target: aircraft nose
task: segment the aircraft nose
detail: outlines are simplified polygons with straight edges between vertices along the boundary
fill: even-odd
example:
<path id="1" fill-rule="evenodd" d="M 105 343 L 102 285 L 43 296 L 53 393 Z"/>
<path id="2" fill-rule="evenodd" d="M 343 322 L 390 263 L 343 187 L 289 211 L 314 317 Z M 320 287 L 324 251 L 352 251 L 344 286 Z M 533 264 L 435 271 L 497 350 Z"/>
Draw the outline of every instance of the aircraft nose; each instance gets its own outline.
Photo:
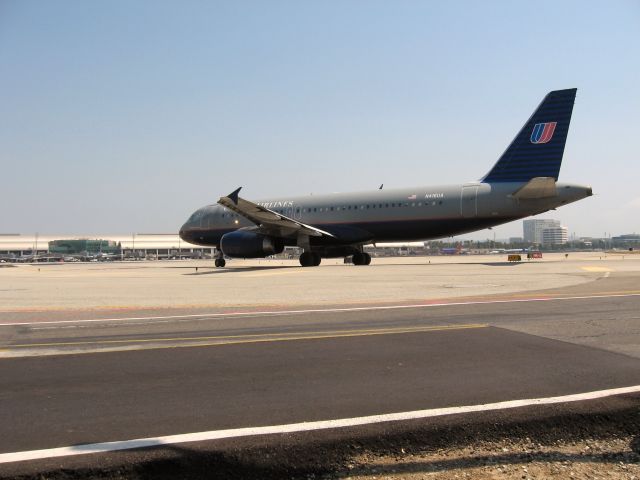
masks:
<path id="1" fill-rule="evenodd" d="M 179 231 L 179 235 L 182 240 L 187 241 L 188 241 L 189 234 L 189 230 L 188 225 L 186 222 L 180 229 Z"/>

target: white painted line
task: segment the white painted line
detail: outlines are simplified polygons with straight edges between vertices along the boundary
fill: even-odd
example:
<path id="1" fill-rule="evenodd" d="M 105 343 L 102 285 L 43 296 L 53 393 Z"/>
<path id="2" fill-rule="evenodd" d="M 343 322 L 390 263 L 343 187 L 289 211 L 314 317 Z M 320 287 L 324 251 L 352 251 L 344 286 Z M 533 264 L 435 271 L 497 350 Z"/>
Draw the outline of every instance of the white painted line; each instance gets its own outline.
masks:
<path id="1" fill-rule="evenodd" d="M 49 324 L 66 324 L 100 322 L 120 322 L 175 319 L 232 317 L 243 316 L 267 316 L 290 315 L 313 313 L 331 313 L 406 309 L 416 309 L 436 307 L 498 304 L 557 301 L 570 300 L 595 299 L 629 297 L 639 297 L 640 293 L 627 293 L 621 294 L 592 295 L 563 297 L 548 297 L 477 301 L 451 302 L 413 304 L 403 305 L 366 306 L 360 307 L 325 308 L 290 310 L 280 310 L 224 312 L 179 315 L 136 317 L 125 317 L 67 320 L 36 321 L 28 322 L 0 323 L 0 326 L 40 325 Z"/>
<path id="2" fill-rule="evenodd" d="M 441 408 L 377 415 L 340 419 L 299 423 L 282 425 L 219 430 L 119 441 L 79 445 L 47 449 L 17 452 L 0 454 L 0 464 L 14 462 L 99 453 L 192 442 L 208 441 L 241 437 L 301 432 L 350 427 L 372 424 L 430 418 L 449 415 L 508 409 L 530 406 L 584 401 L 625 394 L 640 392 L 640 385 L 553 397 L 506 401 L 488 404 Z"/>

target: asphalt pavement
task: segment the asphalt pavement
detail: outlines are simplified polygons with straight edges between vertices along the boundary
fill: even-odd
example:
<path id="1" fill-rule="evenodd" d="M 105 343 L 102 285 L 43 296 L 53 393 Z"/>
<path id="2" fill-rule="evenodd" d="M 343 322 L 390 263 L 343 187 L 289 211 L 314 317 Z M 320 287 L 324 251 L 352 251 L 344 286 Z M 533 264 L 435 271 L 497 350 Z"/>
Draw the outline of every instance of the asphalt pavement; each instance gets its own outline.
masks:
<path id="1" fill-rule="evenodd" d="M 134 312 L 118 319 L 76 318 L 69 320 L 21 317 L 0 327 L 0 454 L 198 432 L 292 424 L 529 399 L 547 398 L 640 385 L 639 320 L 640 296 L 634 291 L 636 276 L 621 275 L 562 290 L 501 298 L 483 297 L 444 302 L 302 308 L 285 311 L 203 312 L 172 312 L 167 316 Z"/>

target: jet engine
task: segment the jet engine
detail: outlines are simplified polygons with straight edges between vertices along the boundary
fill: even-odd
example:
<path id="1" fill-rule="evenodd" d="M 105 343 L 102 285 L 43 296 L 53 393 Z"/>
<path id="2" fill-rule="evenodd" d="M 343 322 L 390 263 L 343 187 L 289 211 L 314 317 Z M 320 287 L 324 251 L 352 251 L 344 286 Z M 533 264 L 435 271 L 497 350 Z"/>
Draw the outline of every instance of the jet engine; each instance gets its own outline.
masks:
<path id="1" fill-rule="evenodd" d="M 284 249 L 284 243 L 282 239 L 277 238 L 264 235 L 250 231 L 237 230 L 223 235 L 220 242 L 220 247 L 222 251 L 226 256 L 238 258 L 263 258 L 270 255 L 281 253 Z"/>

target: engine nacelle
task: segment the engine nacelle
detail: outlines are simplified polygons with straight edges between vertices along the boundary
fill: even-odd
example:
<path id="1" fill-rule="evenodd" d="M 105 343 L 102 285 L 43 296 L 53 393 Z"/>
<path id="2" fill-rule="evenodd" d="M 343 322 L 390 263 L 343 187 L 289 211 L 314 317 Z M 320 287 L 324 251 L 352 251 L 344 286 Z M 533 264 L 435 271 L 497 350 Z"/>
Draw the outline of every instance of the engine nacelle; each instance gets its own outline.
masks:
<path id="1" fill-rule="evenodd" d="M 238 258 L 263 258 L 267 256 L 281 253 L 284 249 L 284 243 L 282 239 L 271 237 L 250 231 L 237 230 L 223 235 L 220 242 L 220 247 L 222 251 L 226 256 Z"/>

